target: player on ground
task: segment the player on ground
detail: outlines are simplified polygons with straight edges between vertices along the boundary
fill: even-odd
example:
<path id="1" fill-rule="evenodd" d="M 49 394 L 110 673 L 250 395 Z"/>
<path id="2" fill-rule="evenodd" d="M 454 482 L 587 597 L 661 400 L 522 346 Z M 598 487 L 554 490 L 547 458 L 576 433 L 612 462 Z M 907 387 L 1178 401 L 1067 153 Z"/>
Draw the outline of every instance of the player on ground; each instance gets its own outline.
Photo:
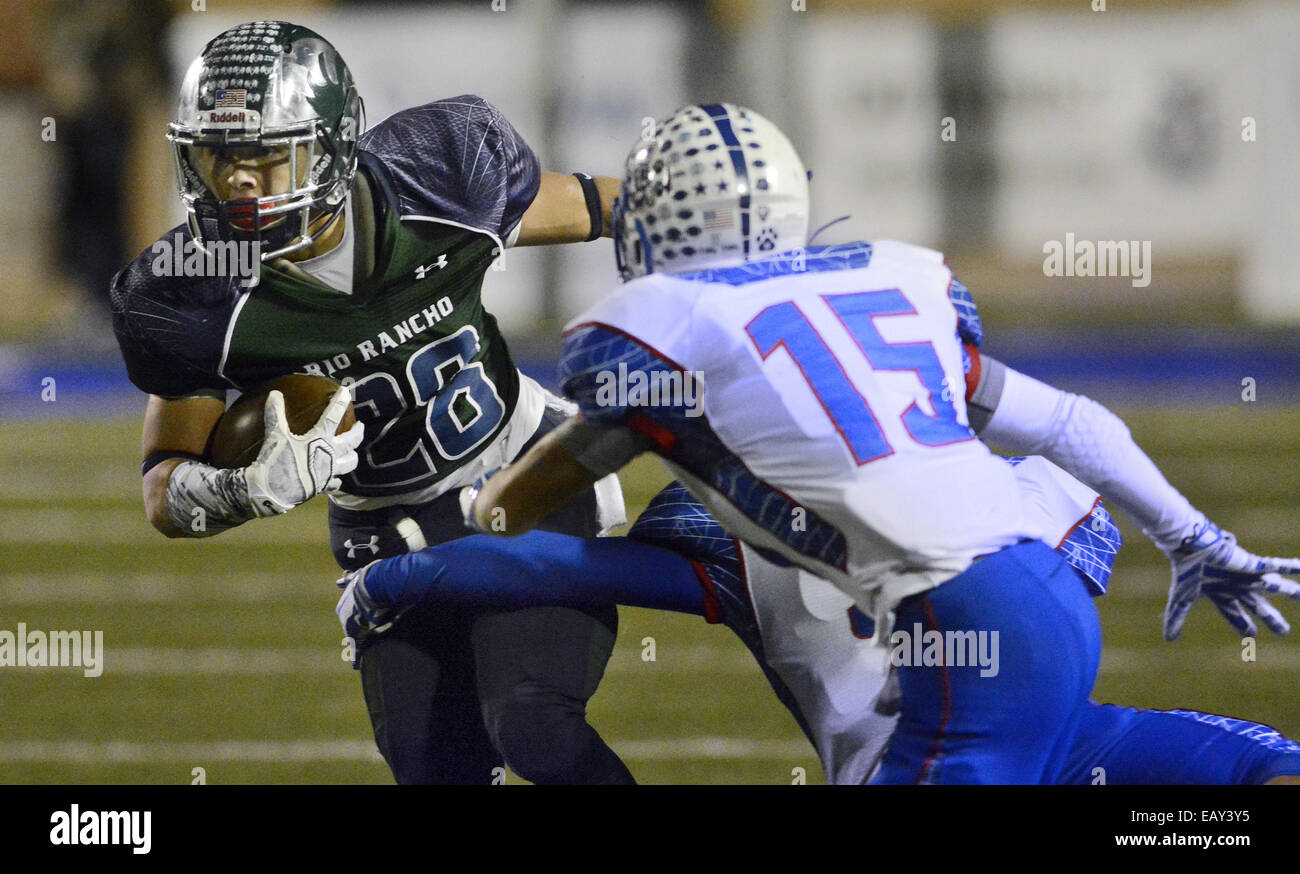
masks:
<path id="1" fill-rule="evenodd" d="M 900 665 L 901 716 L 876 779 L 881 782 L 1053 782 L 1058 778 L 1096 670 L 1101 642 L 1094 609 L 1077 575 L 1042 539 L 1040 527 L 1026 510 L 1013 472 L 974 437 L 967 424 L 963 397 L 947 389 L 962 379 L 962 350 L 948 293 L 952 275 L 934 253 L 899 244 L 803 251 L 807 233 L 807 174 L 785 135 L 756 113 L 719 103 L 683 108 L 631 153 L 615 222 L 616 248 L 626 285 L 579 319 L 568 335 L 561 371 L 566 392 L 579 403 L 582 418 L 566 424 L 468 498 L 467 517 L 482 530 L 518 535 L 597 478 L 652 448 L 724 526 L 744 541 L 835 584 L 886 634 L 933 633 L 999 640 L 1000 668 Z"/>
<path id="2" fill-rule="evenodd" d="M 726 625 L 746 644 L 778 696 L 811 741 L 832 784 L 866 783 L 896 723 L 896 694 L 885 694 L 887 651 L 871 645 L 871 624 L 840 591 L 797 568 L 777 566 L 729 535 L 680 484 L 673 483 L 655 497 L 625 538 L 586 540 L 539 531 L 512 540 L 476 536 L 375 563 L 345 576 L 338 611 L 346 635 L 358 637 L 374 634 L 414 604 L 478 603 L 505 610 L 541 604 L 592 605 L 610 602 L 694 614 Z M 1153 711 L 1087 702 L 1060 783 L 1226 784 L 1292 781 L 1300 771 L 1300 746 L 1265 725 L 1193 711 Z M 1011 459 L 1033 512 L 1041 517 L 1048 542 L 1054 543 L 1096 596 L 1105 592 L 1121 536 L 1097 495 L 1043 458 Z"/>
<path id="3" fill-rule="evenodd" d="M 234 27 L 211 40 L 184 78 L 176 121 L 169 127 L 189 226 L 171 230 L 115 277 L 112 290 L 115 329 L 132 382 L 150 396 L 144 424 L 144 499 L 149 520 L 168 537 L 208 537 L 250 520 L 284 513 L 324 491 L 331 491 L 330 530 L 334 555 L 344 569 L 465 534 L 455 492 L 513 458 L 569 414 L 564 403 L 518 372 L 480 293 L 484 272 L 505 246 L 591 240 L 602 234 L 615 180 L 541 173 L 534 153 L 495 107 L 470 94 L 398 112 L 365 133 L 361 96 L 337 51 L 315 32 L 286 22 L 260 21 Z M 418 613 L 360 655 L 363 686 L 377 742 L 398 783 L 488 783 L 502 760 L 533 782 L 631 782 L 627 769 L 585 721 L 585 707 L 613 647 L 618 614 L 609 606 L 589 609 L 542 608 L 501 615 L 472 610 Z M 348 398 L 342 391 L 309 436 L 289 435 L 277 392 L 267 402 L 267 440 L 257 461 L 242 470 L 218 470 L 204 462 L 228 390 L 243 391 L 295 371 L 322 374 L 350 385 L 359 424 L 345 436 L 333 432 Z M 593 537 L 622 517 L 617 480 L 607 480 L 545 525 L 552 530 Z M 254 278 L 215 269 L 175 271 L 173 247 L 253 247 Z"/>

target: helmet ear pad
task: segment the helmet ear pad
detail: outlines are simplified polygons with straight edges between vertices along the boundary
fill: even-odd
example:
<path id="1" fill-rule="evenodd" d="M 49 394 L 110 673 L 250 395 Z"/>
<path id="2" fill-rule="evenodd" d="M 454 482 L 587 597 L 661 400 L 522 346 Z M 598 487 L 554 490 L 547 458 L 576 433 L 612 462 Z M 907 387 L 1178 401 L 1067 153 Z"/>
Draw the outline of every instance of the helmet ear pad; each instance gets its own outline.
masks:
<path id="1" fill-rule="evenodd" d="M 614 200 L 611 215 L 616 263 L 620 275 L 625 281 L 653 272 L 650 260 L 650 244 L 643 222 L 635 217 L 626 222 L 623 208 L 624 198 L 620 196 Z"/>

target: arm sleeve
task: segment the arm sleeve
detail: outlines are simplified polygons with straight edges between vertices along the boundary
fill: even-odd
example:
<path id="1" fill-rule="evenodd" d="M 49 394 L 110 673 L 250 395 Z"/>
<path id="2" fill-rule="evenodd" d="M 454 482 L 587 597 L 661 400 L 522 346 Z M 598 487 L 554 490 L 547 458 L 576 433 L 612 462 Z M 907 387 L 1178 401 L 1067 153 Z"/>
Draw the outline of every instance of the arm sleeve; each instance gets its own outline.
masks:
<path id="1" fill-rule="evenodd" d="M 495 106 L 477 95 L 464 95 L 401 111 L 372 128 L 362 139 L 361 146 L 379 157 L 391 171 L 404 212 L 415 214 L 430 214 L 487 231 L 504 239 L 511 237 L 539 189 L 541 169 L 535 153 Z"/>
<path id="2" fill-rule="evenodd" d="M 1133 439 L 1126 424 L 1102 405 L 1085 396 L 1064 392 L 1025 375 L 987 356 L 981 356 L 981 380 L 972 394 L 972 404 L 990 411 L 980 437 L 1017 454 L 1045 456 L 1100 493 L 1106 501 L 1126 511 L 1158 545 L 1166 549 L 1173 548 L 1205 518 L 1169 482 Z"/>
<path id="3" fill-rule="evenodd" d="M 699 386 L 691 376 L 635 338 L 608 325 L 590 322 L 567 333 L 560 365 L 561 386 L 566 396 L 577 403 L 583 420 L 595 425 L 618 426 L 649 438 L 648 447 L 664 453 L 676 446 L 675 425 L 681 418 L 698 416 Z M 651 386 L 678 385 L 683 390 L 662 396 Z"/>
<path id="4" fill-rule="evenodd" d="M 963 345 L 966 382 L 966 398 L 969 421 L 971 428 L 978 435 L 985 429 L 1002 393 L 1006 369 L 1004 365 L 994 359 L 987 359 L 988 363 L 986 370 L 985 360 L 976 347 L 967 344 Z"/>
<path id="5" fill-rule="evenodd" d="M 190 537 L 209 537 L 244 523 L 255 516 L 249 498 L 245 469 L 219 469 L 201 462 L 186 460 L 176 467 L 169 477 L 166 493 L 167 509 L 170 519 L 177 530 Z"/>
<path id="6" fill-rule="evenodd" d="M 977 348 L 982 344 L 982 325 L 977 309 L 969 290 L 954 276 L 949 283 L 948 296 L 957 313 L 957 333 L 963 344 Z"/>

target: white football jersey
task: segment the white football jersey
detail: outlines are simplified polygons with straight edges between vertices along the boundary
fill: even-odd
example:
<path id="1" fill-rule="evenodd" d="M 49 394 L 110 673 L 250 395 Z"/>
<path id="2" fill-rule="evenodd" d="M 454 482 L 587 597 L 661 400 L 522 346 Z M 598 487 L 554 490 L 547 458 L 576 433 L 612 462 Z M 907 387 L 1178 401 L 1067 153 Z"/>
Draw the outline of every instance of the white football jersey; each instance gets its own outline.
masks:
<path id="1" fill-rule="evenodd" d="M 896 704 L 880 700 L 887 683 L 889 651 L 855 634 L 850 612 L 854 600 L 829 583 L 801 569 L 779 567 L 741 543 L 745 580 L 753 605 L 766 659 L 788 688 L 802 712 L 830 782 L 838 784 L 864 784 L 875 769 L 897 721 Z M 1000 461 L 1016 479 L 1026 497 L 1028 511 L 1045 533 L 1045 542 L 1059 549 L 1076 526 L 1090 524 L 1098 501 L 1097 493 L 1042 457 L 1028 457 L 1014 468 Z M 1096 557 L 1108 573 L 1114 552 Z M 1081 570 L 1089 563 L 1070 560 Z"/>
<path id="2" fill-rule="evenodd" d="M 698 409 L 659 409 L 652 395 L 605 397 L 653 423 L 676 448 L 662 453 L 675 473 L 727 529 L 751 546 L 774 551 L 839 587 L 882 628 L 889 628 L 892 609 L 902 598 L 933 588 L 965 570 L 974 558 L 1043 534 L 1026 508 L 1012 471 L 970 432 L 964 398 L 963 352 L 957 334 L 958 314 L 948 294 L 954 278 L 938 252 L 902 243 L 878 242 L 815 249 L 688 276 L 653 274 L 633 280 L 573 322 L 563 367 L 571 377 L 585 367 L 590 372 L 647 351 L 701 387 Z M 584 415 L 599 419 L 601 398 L 575 391 Z M 621 337 L 636 341 L 620 353 Z"/>

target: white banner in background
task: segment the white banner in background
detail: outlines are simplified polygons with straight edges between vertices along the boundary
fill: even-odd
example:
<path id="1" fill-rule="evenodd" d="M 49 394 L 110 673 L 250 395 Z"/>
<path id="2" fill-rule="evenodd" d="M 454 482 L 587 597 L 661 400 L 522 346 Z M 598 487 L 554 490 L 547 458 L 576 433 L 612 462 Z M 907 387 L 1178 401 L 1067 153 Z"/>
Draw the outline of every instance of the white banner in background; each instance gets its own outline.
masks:
<path id="1" fill-rule="evenodd" d="M 1255 141 L 1241 144 L 1254 154 L 1247 189 L 1239 194 L 1248 213 L 1242 225 L 1246 233 L 1242 277 L 1244 311 L 1257 320 L 1300 324 L 1300 295 L 1296 289 L 1296 255 L 1300 237 L 1300 55 L 1295 44 L 1300 31 L 1300 4 L 1260 1 L 1244 8 L 1246 42 L 1252 52 L 1251 75 L 1251 98 L 1237 122 L 1241 131 L 1253 122 Z"/>
<path id="2" fill-rule="evenodd" d="M 1259 153 L 1241 140 L 1241 117 L 1252 113 L 1247 74 L 1253 49 L 1244 41 L 1239 8 L 1197 5 L 1135 13 L 1115 4 L 1110 12 L 1009 12 L 993 17 L 989 32 L 999 186 L 994 211 L 997 237 L 1006 256 L 1021 263 L 1042 260 L 1044 243 L 1072 231 L 1079 239 L 1152 241 L 1155 259 L 1194 255 L 1207 247 L 1234 248 L 1241 242 L 1250 164 Z"/>
<path id="3" fill-rule="evenodd" d="M 643 118 L 662 118 L 687 102 L 685 79 L 686 24 L 682 15 L 670 7 L 620 5 L 609 9 L 575 7 L 565 17 L 558 57 L 579 60 L 557 65 L 559 134 L 556 142 L 557 170 L 622 177 L 626 155 L 641 135 Z M 612 290 L 618 282 L 612 245 L 609 239 L 558 248 L 559 308 L 562 319 L 572 318 Z"/>
<path id="4" fill-rule="evenodd" d="M 844 214 L 852 216 L 817 239 L 817 243 L 879 238 L 892 238 L 933 245 L 942 230 L 941 202 L 937 175 L 939 147 L 957 145 L 942 142 L 936 75 L 936 35 L 932 26 L 921 16 L 828 14 L 805 22 L 796 41 L 790 97 L 795 101 L 789 116 L 800 120 L 789 132 L 812 174 L 812 230 Z M 960 123 L 956 132 L 960 144 Z"/>

